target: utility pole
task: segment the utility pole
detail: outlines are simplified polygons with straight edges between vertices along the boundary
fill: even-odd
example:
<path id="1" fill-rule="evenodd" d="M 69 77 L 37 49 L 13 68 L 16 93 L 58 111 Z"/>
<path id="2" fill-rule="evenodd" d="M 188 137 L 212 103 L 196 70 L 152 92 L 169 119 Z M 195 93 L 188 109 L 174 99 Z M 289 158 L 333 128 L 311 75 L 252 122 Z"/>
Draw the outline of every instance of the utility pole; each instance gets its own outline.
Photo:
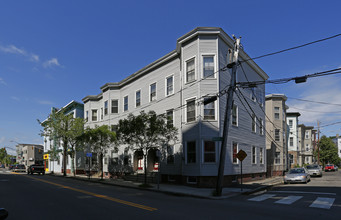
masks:
<path id="1" fill-rule="evenodd" d="M 318 155 L 318 165 L 320 165 L 320 148 L 319 144 L 320 134 L 320 127 L 319 122 L 317 119 L 317 124 L 318 128 L 317 132 L 318 136 L 317 145 L 317 150 L 318 152 L 317 151 Z"/>
<path id="2" fill-rule="evenodd" d="M 233 36 L 234 40 L 233 58 L 232 62 L 227 65 L 228 68 L 232 68 L 231 79 L 226 102 L 226 107 L 224 121 L 223 134 L 223 138 L 222 142 L 221 149 L 219 164 L 218 175 L 217 179 L 216 192 L 217 196 L 221 196 L 222 194 L 222 187 L 224 176 L 225 159 L 226 155 L 227 142 L 228 136 L 228 132 L 233 104 L 233 96 L 236 86 L 236 74 L 239 51 L 240 43 L 240 38 L 235 38 L 237 37 Z"/>

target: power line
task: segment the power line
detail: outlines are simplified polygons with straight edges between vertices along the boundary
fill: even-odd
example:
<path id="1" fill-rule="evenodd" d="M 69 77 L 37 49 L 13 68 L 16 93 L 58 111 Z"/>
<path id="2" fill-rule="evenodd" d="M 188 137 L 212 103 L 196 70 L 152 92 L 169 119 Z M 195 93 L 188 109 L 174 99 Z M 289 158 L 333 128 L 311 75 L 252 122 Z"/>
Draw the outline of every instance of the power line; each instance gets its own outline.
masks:
<path id="1" fill-rule="evenodd" d="M 315 101 L 304 99 L 297 98 L 291 97 L 286 97 L 290 99 L 294 99 L 300 101 L 314 103 L 328 105 L 341 106 L 341 104 L 337 103 L 331 103 L 319 101 Z M 272 94 L 270 93 L 269 93 L 267 94 Z"/>
<path id="2" fill-rule="evenodd" d="M 316 111 L 304 109 L 294 107 L 290 106 L 289 108 L 291 108 L 303 111 L 310 112 L 322 113 L 337 114 L 341 114 L 341 112 L 340 111 L 336 112 L 328 112 Z"/>
<path id="3" fill-rule="evenodd" d="M 321 39 L 307 43 L 297 46 L 285 49 L 275 52 L 270 53 L 263 55 L 252 58 L 242 61 L 243 62 L 249 61 L 250 60 L 254 60 L 278 54 L 292 50 L 300 48 L 313 44 L 328 40 L 341 36 L 341 34 L 337 34 L 326 38 Z"/>

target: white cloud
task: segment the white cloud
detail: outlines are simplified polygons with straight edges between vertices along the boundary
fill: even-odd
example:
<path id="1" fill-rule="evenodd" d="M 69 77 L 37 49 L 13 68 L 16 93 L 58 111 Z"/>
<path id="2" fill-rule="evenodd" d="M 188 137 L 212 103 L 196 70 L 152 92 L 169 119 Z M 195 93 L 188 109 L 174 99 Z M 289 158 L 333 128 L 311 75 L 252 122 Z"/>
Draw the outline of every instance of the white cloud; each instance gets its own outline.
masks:
<path id="1" fill-rule="evenodd" d="M 337 121 L 341 121 L 341 102 L 339 98 L 339 94 L 341 94 L 341 76 L 326 76 L 324 77 L 312 78 L 308 79 L 307 83 L 300 85 L 299 89 L 295 91 L 294 95 L 286 94 L 288 96 L 288 100 L 286 104 L 289 106 L 288 112 L 300 112 L 299 123 L 302 123 L 306 125 L 316 125 L 318 120 L 323 124 L 327 124 L 332 123 Z M 291 98 L 295 98 L 313 101 L 314 102 L 301 101 Z M 334 105 L 322 104 L 327 103 L 340 104 L 340 105 Z M 322 102 L 324 103 L 317 103 Z"/>
<path id="2" fill-rule="evenodd" d="M 0 44 L 0 51 L 7 53 L 18 54 L 26 56 L 25 55 L 27 54 L 25 50 L 17 48 L 17 47 L 13 45 L 5 46 L 1 46 Z"/>
<path id="3" fill-rule="evenodd" d="M 0 84 L 7 85 L 7 84 L 1 77 L 0 80 Z"/>
<path id="4" fill-rule="evenodd" d="M 46 68 L 56 66 L 61 66 L 59 63 L 57 58 L 53 58 L 43 63 L 43 66 Z"/>
<path id="5" fill-rule="evenodd" d="M 34 62 L 39 62 L 39 60 L 40 60 L 38 55 L 34 54 L 31 54 L 30 56 L 30 60 Z"/>

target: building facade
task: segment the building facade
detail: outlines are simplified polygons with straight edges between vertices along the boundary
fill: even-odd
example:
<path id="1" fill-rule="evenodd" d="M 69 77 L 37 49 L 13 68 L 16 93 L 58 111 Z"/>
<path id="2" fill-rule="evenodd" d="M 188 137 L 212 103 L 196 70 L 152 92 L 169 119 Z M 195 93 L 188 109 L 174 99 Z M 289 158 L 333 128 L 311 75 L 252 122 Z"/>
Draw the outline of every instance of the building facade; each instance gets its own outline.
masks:
<path id="1" fill-rule="evenodd" d="M 44 136 L 44 160 L 45 168 L 46 172 L 61 173 L 63 172 L 63 143 L 55 137 L 50 138 L 52 137 Z M 84 173 L 85 169 L 85 157 L 83 151 L 76 151 L 74 161 L 73 161 L 69 154 L 66 158 L 66 169 L 67 173 L 73 173 L 73 169 L 75 169 L 76 173 Z M 65 110 L 66 115 L 72 114 L 73 118 L 84 118 L 84 104 L 73 100 L 69 103 L 60 109 L 54 108 L 51 109 L 51 113 L 53 111 L 59 112 L 57 111 Z M 75 164 L 72 167 L 72 161 Z"/>
<path id="2" fill-rule="evenodd" d="M 266 139 L 267 159 L 267 170 L 268 176 L 279 175 L 283 175 L 284 171 L 288 170 L 288 158 L 287 135 L 287 131 L 286 112 L 287 108 L 286 104 L 287 97 L 282 94 L 270 94 L 265 97 L 266 115 L 266 128 L 268 132 L 268 135 Z"/>
<path id="3" fill-rule="evenodd" d="M 212 140 L 216 137 L 222 137 L 226 100 L 226 95 L 219 96 L 216 101 L 206 104 L 202 102 L 207 98 L 220 94 L 229 87 L 231 75 L 230 70 L 222 70 L 227 64 L 229 49 L 233 48 L 233 40 L 220 28 L 206 28 L 195 29 L 176 40 L 176 49 L 121 81 L 116 83 L 108 83 L 101 87 L 101 94 L 83 97 L 85 117 L 87 121 L 86 126 L 93 128 L 96 125 L 109 125 L 114 131 L 120 119 L 124 119 L 130 113 L 137 114 L 141 111 L 147 112 L 152 110 L 159 114 L 167 114 L 170 121 L 178 130 L 178 141 L 162 152 L 160 167 L 156 160 L 155 149 L 148 152 L 146 168 L 140 153 L 133 151 L 122 146 L 110 149 L 104 160 L 104 170 L 108 175 L 116 171 L 118 167 L 124 167 L 125 172 L 137 173 L 142 172 L 146 169 L 150 172 L 160 171 L 163 181 L 176 182 L 201 186 L 214 186 L 218 171 L 221 142 Z M 236 157 L 236 153 L 242 149 L 249 155 L 243 162 L 243 172 L 246 178 L 261 178 L 265 176 L 266 168 L 266 155 L 264 127 L 264 84 L 252 89 L 240 89 L 239 96 L 244 98 L 239 99 L 235 96 L 231 123 L 229 127 L 227 152 L 224 176 L 225 185 L 237 180 L 237 176 L 240 172 L 240 163 Z M 263 81 L 269 77 L 253 62 L 245 52 L 241 51 L 238 55 L 244 69 L 238 68 L 237 81 Z M 250 105 L 253 112 L 245 108 L 246 104 L 242 100 Z"/>
<path id="4" fill-rule="evenodd" d="M 298 132 L 299 132 L 298 128 L 299 122 L 298 118 L 301 114 L 297 112 L 287 112 L 286 117 L 287 115 L 288 135 L 288 141 L 289 167 L 292 168 L 300 164 L 301 164 L 300 159 L 299 143 Z"/>
<path id="5" fill-rule="evenodd" d="M 306 126 L 303 124 L 299 124 L 299 140 L 300 160 L 301 161 L 300 166 L 304 166 L 306 164 L 312 164 L 316 162 L 313 154 L 314 150 L 314 139 L 313 126 Z"/>
<path id="6" fill-rule="evenodd" d="M 333 141 L 337 147 L 338 151 L 338 155 L 341 159 L 341 138 L 338 133 L 334 139 L 333 137 Z"/>
<path id="7" fill-rule="evenodd" d="M 16 144 L 16 149 L 17 153 L 16 160 L 18 164 L 23 164 L 27 167 L 33 164 L 36 164 L 43 163 L 43 147 L 42 145 L 30 144 L 18 144 L 17 146 Z"/>

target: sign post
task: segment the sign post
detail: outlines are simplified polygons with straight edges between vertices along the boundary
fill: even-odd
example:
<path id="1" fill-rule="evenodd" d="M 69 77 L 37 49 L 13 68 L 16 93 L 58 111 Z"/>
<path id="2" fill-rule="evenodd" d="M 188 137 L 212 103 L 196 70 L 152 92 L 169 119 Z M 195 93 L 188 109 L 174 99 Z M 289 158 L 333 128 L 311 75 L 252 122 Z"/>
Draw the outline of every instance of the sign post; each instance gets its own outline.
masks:
<path id="1" fill-rule="evenodd" d="M 243 187 L 242 172 L 242 162 L 246 157 L 247 155 L 245 151 L 241 150 L 236 154 L 236 156 L 241 162 L 241 191 L 243 191 Z"/>

